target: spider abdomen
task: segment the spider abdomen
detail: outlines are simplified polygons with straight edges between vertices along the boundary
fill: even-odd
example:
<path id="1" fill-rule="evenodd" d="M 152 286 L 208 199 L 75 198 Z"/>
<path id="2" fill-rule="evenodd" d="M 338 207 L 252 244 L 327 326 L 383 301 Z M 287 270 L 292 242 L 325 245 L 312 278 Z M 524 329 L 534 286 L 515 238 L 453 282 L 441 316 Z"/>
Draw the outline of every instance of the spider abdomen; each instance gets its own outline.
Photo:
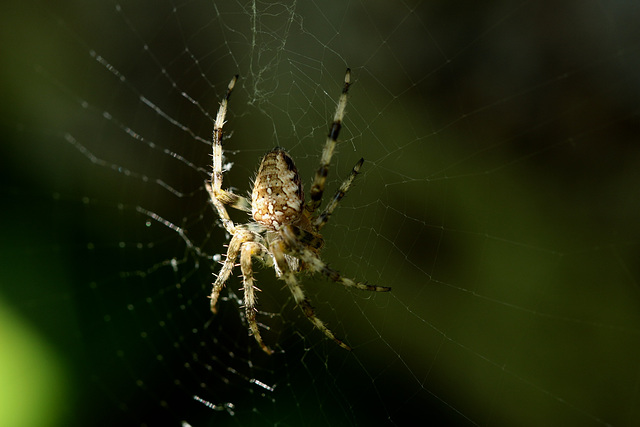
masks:
<path id="1" fill-rule="evenodd" d="M 304 195 L 301 181 L 296 167 L 292 159 L 287 152 L 280 148 L 275 148 L 263 157 L 254 184 L 252 194 L 252 214 L 255 221 L 272 230 L 279 230 L 282 225 L 297 223 L 300 218 L 304 204 Z"/>

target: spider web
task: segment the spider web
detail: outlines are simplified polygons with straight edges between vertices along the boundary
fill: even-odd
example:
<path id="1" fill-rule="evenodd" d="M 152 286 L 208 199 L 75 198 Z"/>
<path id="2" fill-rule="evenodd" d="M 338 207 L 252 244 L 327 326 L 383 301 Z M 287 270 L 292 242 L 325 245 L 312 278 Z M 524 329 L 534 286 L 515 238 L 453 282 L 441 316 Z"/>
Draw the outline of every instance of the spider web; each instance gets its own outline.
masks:
<path id="1" fill-rule="evenodd" d="M 3 25 L 3 160 L 4 236 L 2 302 L 40 347 L 24 349 L 11 341 L 17 364 L 39 380 L 23 392 L 27 380 L 1 381 L 6 399 L 23 418 L 39 411 L 50 425 L 402 425 L 416 422 L 458 425 L 635 425 L 639 420 L 640 395 L 639 178 L 638 6 L 623 2 L 570 2 L 562 5 L 523 1 L 486 4 L 437 3 L 172 1 L 8 4 Z M 204 182 L 210 172 L 212 122 L 231 75 L 240 74 L 226 119 L 225 186 L 245 195 L 262 155 L 276 144 L 291 152 L 308 190 L 348 66 L 354 79 L 339 145 L 330 170 L 327 192 L 330 196 L 360 157 L 366 158 L 363 171 L 324 230 L 323 259 L 347 276 L 394 289 L 388 295 L 353 291 L 316 276 L 301 279 L 320 319 L 355 349 L 348 353 L 313 329 L 271 269 L 256 269 L 262 338 L 277 354 L 265 356 L 247 331 L 238 276 L 229 280 L 216 316 L 211 316 L 206 298 L 228 239 L 207 199 Z M 246 214 L 232 211 L 233 221 L 246 222 Z"/>

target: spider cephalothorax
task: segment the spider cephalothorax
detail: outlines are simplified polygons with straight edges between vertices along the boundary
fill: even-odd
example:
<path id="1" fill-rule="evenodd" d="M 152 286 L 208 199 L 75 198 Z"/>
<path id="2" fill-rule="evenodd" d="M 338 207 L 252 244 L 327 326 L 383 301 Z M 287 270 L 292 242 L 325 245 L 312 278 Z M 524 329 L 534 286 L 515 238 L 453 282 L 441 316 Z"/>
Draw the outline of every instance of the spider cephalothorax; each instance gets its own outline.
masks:
<path id="1" fill-rule="evenodd" d="M 298 171 L 290 155 L 282 148 L 274 148 L 263 157 L 255 179 L 250 202 L 243 197 L 222 189 L 222 128 L 225 122 L 228 100 L 239 76 L 232 78 L 215 120 L 213 148 L 213 169 L 211 181 L 206 184 L 211 200 L 227 232 L 232 236 L 224 262 L 215 282 L 211 294 L 211 310 L 215 313 L 219 294 L 230 275 L 239 255 L 243 281 L 244 302 L 246 317 L 252 334 L 263 350 L 270 355 L 272 351 L 262 340 L 256 319 L 256 303 L 253 273 L 253 258 L 260 259 L 266 266 L 273 266 L 279 279 L 285 281 L 297 304 L 312 323 L 327 336 L 346 349 L 351 348 L 341 340 L 317 317 L 296 276 L 301 271 L 322 273 L 332 280 L 346 286 L 363 290 L 383 292 L 390 291 L 389 287 L 372 286 L 343 277 L 339 272 L 326 265 L 319 256 L 323 241 L 320 231 L 352 184 L 364 161 L 360 159 L 353 168 L 349 176 L 341 185 L 330 202 L 321 213 L 317 212 L 322 200 L 329 165 L 337 140 L 347 101 L 347 94 L 350 84 L 350 69 L 346 70 L 344 85 L 322 154 L 320 165 L 315 175 L 310 192 L 310 200 L 305 204 L 304 192 Z M 226 211 L 225 204 L 251 213 L 254 222 L 243 225 L 235 225 Z"/>

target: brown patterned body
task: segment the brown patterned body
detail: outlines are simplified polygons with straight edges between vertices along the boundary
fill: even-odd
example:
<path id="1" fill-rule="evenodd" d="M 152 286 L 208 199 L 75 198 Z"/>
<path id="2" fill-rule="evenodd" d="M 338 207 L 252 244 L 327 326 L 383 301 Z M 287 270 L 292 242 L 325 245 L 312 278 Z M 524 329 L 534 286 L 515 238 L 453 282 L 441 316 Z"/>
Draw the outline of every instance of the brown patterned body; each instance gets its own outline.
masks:
<path id="1" fill-rule="evenodd" d="M 251 204 L 252 208 L 252 215 L 255 221 L 276 232 L 284 225 L 295 224 L 300 220 L 304 206 L 304 196 L 302 184 L 296 167 L 292 159 L 287 152 L 280 148 L 275 148 L 263 157 L 253 187 Z"/>

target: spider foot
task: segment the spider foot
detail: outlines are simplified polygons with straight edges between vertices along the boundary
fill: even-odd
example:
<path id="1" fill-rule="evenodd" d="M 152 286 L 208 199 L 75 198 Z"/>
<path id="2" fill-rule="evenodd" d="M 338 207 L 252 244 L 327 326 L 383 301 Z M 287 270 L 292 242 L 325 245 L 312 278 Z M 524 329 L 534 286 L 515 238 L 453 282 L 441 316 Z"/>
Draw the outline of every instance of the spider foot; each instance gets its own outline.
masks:
<path id="1" fill-rule="evenodd" d="M 267 355 L 271 355 L 275 352 L 267 346 L 262 340 L 259 334 L 257 335 L 254 334 L 254 337 L 261 348 Z"/>
<path id="2" fill-rule="evenodd" d="M 210 298 L 210 306 L 212 313 L 217 314 L 217 301 L 219 297 L 219 292 L 215 292 L 215 289 L 208 298 Z"/>

